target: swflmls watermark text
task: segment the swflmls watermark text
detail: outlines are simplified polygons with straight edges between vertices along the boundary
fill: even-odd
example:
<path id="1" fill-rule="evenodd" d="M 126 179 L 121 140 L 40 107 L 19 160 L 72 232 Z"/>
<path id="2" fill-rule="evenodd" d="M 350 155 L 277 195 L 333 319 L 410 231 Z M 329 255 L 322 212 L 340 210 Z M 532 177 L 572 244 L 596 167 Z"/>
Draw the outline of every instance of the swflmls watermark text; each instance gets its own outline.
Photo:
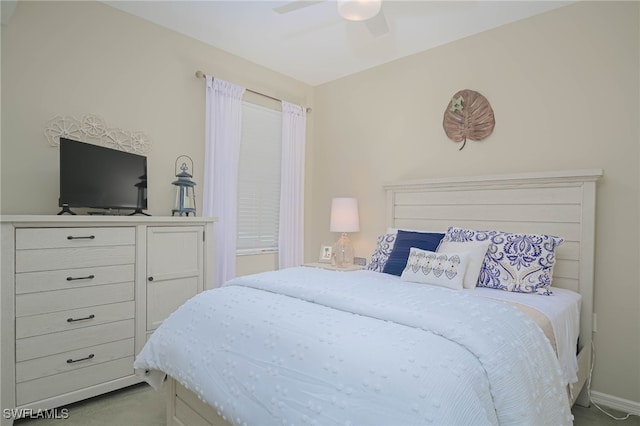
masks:
<path id="1" fill-rule="evenodd" d="M 41 409 L 19 408 L 14 408 L 12 409 L 3 409 L 2 414 L 3 418 L 8 419 L 28 418 L 33 419 L 69 419 L 69 409 L 65 408 Z"/>

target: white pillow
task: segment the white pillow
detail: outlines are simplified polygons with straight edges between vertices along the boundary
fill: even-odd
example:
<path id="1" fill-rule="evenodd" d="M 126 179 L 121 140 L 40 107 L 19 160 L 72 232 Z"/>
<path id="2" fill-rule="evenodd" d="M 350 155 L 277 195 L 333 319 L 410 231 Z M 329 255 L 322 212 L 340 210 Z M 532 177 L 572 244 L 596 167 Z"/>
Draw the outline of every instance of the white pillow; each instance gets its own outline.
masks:
<path id="1" fill-rule="evenodd" d="M 436 285 L 458 290 L 463 290 L 463 285 L 464 277 L 469 257 L 467 253 L 438 253 L 419 249 L 412 246 L 407 262 L 406 266 L 401 275 L 401 280 Z"/>
<path id="2" fill-rule="evenodd" d="M 438 253 L 466 253 L 469 255 L 469 259 L 463 285 L 464 289 L 472 289 L 476 287 L 479 276 L 490 242 L 491 241 L 478 241 L 460 242 L 446 241 L 442 240 L 437 250 Z"/>

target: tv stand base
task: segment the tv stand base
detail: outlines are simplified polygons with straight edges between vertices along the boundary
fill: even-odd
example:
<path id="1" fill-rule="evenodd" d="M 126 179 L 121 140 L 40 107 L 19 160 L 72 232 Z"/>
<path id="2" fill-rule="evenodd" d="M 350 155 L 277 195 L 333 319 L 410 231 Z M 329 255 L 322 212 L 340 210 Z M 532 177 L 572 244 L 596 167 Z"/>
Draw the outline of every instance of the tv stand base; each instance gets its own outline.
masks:
<path id="1" fill-rule="evenodd" d="M 61 215 L 67 213 L 67 214 L 76 215 L 76 213 L 70 210 L 69 206 L 67 205 L 63 205 L 62 208 L 63 206 L 62 210 L 56 215 Z"/>

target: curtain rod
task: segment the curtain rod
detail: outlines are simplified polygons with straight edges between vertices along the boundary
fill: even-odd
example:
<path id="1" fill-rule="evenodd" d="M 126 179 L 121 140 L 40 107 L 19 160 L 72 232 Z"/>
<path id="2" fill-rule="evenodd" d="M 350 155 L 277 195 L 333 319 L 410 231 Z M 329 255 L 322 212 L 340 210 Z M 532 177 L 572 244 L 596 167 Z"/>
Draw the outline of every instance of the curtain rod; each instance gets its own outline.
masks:
<path id="1" fill-rule="evenodd" d="M 266 94 L 246 88 L 245 90 L 252 93 L 271 99 L 278 102 L 282 102 L 282 100 Z M 206 73 L 205 75 L 203 71 L 197 70 L 194 75 L 198 78 L 206 78 Z M 305 110 L 307 113 L 311 113 L 312 109 L 306 106 Z"/>

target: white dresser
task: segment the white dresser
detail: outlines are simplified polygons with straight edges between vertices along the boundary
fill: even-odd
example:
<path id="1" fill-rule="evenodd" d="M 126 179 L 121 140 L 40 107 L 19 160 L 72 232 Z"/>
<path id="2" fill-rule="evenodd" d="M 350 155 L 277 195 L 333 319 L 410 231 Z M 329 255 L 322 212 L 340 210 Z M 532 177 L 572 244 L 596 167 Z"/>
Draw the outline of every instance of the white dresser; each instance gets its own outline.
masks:
<path id="1" fill-rule="evenodd" d="M 193 217 L 89 216 L 4 216 L 1 223 L 2 255 L 0 315 L 0 400 L 3 411 L 2 424 L 11 424 L 16 410 L 8 416 L 7 409 L 39 410 L 57 407 L 142 381 L 132 368 L 135 355 L 166 317 L 188 299 L 209 286 L 212 281 L 213 220 Z"/>

